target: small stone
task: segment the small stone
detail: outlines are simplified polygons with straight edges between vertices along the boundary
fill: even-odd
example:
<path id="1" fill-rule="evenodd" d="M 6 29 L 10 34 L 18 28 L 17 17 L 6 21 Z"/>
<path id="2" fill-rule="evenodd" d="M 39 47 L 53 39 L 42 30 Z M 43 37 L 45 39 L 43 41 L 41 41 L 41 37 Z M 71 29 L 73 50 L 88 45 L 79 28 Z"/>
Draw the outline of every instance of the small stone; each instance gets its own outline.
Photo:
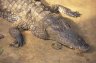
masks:
<path id="1" fill-rule="evenodd" d="M 4 38 L 4 35 L 0 34 L 0 39 Z"/>

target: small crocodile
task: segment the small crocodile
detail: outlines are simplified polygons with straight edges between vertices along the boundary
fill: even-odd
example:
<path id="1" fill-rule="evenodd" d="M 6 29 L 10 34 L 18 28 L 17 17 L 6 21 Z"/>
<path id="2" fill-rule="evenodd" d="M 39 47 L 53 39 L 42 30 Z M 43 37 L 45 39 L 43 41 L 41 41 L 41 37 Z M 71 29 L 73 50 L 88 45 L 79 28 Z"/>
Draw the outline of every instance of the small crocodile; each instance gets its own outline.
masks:
<path id="1" fill-rule="evenodd" d="M 41 39 L 48 40 L 53 40 L 57 42 L 55 43 L 53 43 L 52 46 L 58 49 L 62 48 L 60 47 L 62 46 L 66 46 L 70 48 L 77 49 L 81 51 L 82 51 L 86 52 L 85 51 L 89 50 L 89 45 L 85 42 L 83 38 L 81 37 L 71 29 L 69 24 L 67 23 L 65 17 L 64 19 L 60 13 L 63 13 L 71 17 L 80 17 L 81 14 L 80 13 L 76 11 L 72 11 L 72 10 L 66 7 L 59 5 L 51 5 L 53 6 L 45 5 L 42 1 L 38 0 L 0 0 L 0 17 L 3 18 L 12 23 L 12 28 L 9 29 L 9 31 L 10 35 L 16 40 L 10 45 L 16 47 L 20 47 L 24 45 L 25 43 L 24 38 L 22 34 L 23 31 L 27 30 L 31 31 L 33 35 Z"/>

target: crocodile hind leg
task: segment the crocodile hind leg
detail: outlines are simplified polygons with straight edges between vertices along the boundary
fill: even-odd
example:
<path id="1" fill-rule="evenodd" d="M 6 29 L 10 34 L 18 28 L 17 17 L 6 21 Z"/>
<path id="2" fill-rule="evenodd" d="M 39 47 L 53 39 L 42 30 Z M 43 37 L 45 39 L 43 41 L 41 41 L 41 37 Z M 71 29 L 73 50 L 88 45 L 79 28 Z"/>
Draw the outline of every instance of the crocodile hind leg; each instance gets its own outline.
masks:
<path id="1" fill-rule="evenodd" d="M 24 39 L 21 33 L 21 30 L 20 32 L 18 28 L 11 28 L 9 31 L 10 35 L 15 39 L 14 43 L 10 44 L 11 46 L 16 47 L 20 47 L 24 45 Z"/>

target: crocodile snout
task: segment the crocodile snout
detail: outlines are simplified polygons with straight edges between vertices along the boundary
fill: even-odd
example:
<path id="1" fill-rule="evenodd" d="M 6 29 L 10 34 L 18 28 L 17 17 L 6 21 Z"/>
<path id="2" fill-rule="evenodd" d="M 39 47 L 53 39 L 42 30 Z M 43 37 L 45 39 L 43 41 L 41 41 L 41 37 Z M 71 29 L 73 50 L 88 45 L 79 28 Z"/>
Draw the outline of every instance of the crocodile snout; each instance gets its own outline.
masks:
<path id="1" fill-rule="evenodd" d="M 69 47 L 73 48 L 73 49 L 79 49 L 79 51 L 84 52 L 88 51 L 90 48 L 89 44 L 86 43 L 86 41 L 80 36 L 78 34 L 72 31 L 67 31 L 65 34 L 63 34 L 64 35 L 63 38 L 65 38 L 68 41 L 64 43 Z M 65 37 L 66 37 L 66 38 Z M 64 40 L 63 41 L 64 41 Z M 61 41 L 62 42 L 62 41 Z M 67 43 L 67 44 L 66 43 Z"/>
<path id="2" fill-rule="evenodd" d="M 72 31 L 69 31 L 69 32 L 67 31 L 66 34 L 64 34 L 63 38 L 67 39 L 67 42 L 64 43 L 69 47 L 73 48 L 73 49 L 79 49 L 79 51 L 84 52 L 88 51 L 90 48 L 89 44 L 86 43 L 84 39 L 76 33 Z M 61 42 L 63 42 L 61 41 Z M 65 37 L 66 37 L 66 38 Z M 64 40 L 63 40 L 64 41 Z M 67 42 L 68 42 L 68 43 Z M 66 43 L 67 43 L 67 44 Z"/>
<path id="3" fill-rule="evenodd" d="M 85 44 L 80 46 L 79 47 L 78 49 L 82 52 L 85 52 L 89 50 L 90 48 L 91 47 L 87 44 Z"/>

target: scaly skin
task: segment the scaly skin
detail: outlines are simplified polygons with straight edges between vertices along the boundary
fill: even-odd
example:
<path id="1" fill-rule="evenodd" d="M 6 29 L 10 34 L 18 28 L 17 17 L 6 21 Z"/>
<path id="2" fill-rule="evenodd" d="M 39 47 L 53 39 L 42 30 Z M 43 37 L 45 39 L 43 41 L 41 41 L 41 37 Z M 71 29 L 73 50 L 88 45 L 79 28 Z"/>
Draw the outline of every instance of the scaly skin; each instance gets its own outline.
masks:
<path id="1" fill-rule="evenodd" d="M 65 46 L 76 49 L 79 49 L 81 51 L 87 51 L 89 48 L 89 46 L 77 33 L 73 32 L 68 23 L 66 23 L 66 19 L 65 19 L 60 15 L 57 13 L 64 13 L 69 16 L 72 17 L 80 17 L 80 16 L 79 12 L 76 12 L 72 11 L 69 9 L 60 5 L 53 5 L 52 7 L 44 5 L 41 1 L 27 0 L 0 0 L 0 17 L 4 18 L 5 19 L 10 22 L 12 22 L 12 27 L 9 31 L 12 37 L 15 39 L 15 43 L 13 44 L 11 44 L 11 46 L 20 47 L 24 45 L 24 40 L 23 36 L 21 32 L 25 30 L 29 30 L 33 33 L 32 34 L 39 38 L 47 40 L 48 39 L 56 41 L 56 43 L 52 45 L 55 47 L 60 48 L 62 45 Z"/>

